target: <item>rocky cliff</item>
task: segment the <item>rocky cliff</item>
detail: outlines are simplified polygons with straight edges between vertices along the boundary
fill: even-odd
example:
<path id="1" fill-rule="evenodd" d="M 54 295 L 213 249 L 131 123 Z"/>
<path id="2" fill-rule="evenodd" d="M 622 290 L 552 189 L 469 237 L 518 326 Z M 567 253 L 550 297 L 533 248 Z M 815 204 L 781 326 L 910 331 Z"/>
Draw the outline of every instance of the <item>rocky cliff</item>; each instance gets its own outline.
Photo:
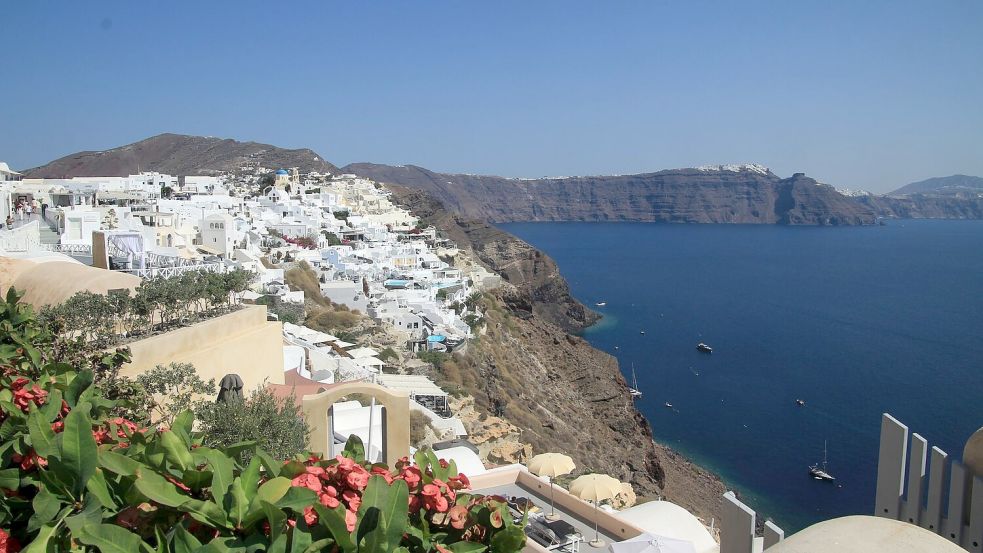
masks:
<path id="1" fill-rule="evenodd" d="M 876 196 L 866 196 L 858 198 L 858 201 L 869 207 L 878 217 L 908 219 L 983 219 L 983 197 L 978 196 L 974 197 L 951 195 L 912 194 L 904 197 Z"/>
<path id="2" fill-rule="evenodd" d="M 310 149 L 285 149 L 266 144 L 211 137 L 191 136 L 165 133 L 138 142 L 104 151 L 85 151 L 63 157 L 42 166 L 24 171 L 26 178 L 68 178 L 78 176 L 125 176 L 143 171 L 155 171 L 177 176 L 195 175 L 237 170 L 244 165 L 257 165 L 268 168 L 282 168 L 298 167 L 301 172 L 317 171 L 327 173 L 335 173 L 339 170 Z"/>
<path id="3" fill-rule="evenodd" d="M 444 365 L 442 379 L 474 396 L 477 409 L 487 414 L 496 415 L 521 429 L 519 441 L 531 444 L 533 452 L 562 451 L 574 457 L 579 473 L 594 471 L 607 473 L 632 484 L 636 494 L 643 499 L 666 497 L 704 518 L 719 517 L 720 496 L 725 490 L 719 478 L 695 466 L 667 448 L 654 443 L 649 424 L 635 408 L 616 359 L 570 333 L 594 322 L 597 316 L 570 296 L 568 287 L 551 259 L 522 241 L 485 223 L 450 213 L 424 192 L 391 186 L 396 200 L 430 223 L 491 270 L 501 273 L 506 284 L 482 299 L 486 323 L 482 336 L 468 346 L 467 353 Z"/>
<path id="4" fill-rule="evenodd" d="M 876 217 L 869 207 L 839 193 L 833 188 L 800 174 L 784 179 L 759 166 L 718 166 L 706 168 L 673 170 L 634 175 L 524 179 L 510 179 L 502 177 L 436 173 L 416 166 L 389 166 L 362 163 L 345 166 L 342 170 L 381 182 L 424 190 L 438 198 L 452 210 L 465 216 L 496 222 L 534 221 L 628 221 L 696 223 L 750 223 L 804 225 L 852 225 L 873 223 Z"/>

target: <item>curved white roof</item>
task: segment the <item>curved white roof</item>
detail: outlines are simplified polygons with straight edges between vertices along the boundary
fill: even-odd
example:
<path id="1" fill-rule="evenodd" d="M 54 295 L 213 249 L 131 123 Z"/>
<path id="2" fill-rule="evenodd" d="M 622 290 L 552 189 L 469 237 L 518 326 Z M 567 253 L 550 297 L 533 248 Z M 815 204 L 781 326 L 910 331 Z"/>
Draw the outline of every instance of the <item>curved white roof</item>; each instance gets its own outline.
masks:
<path id="1" fill-rule="evenodd" d="M 470 449 L 463 446 L 459 446 L 435 451 L 434 452 L 436 456 L 449 462 L 453 460 L 459 472 L 464 474 L 470 478 L 484 473 L 486 470 L 479 456 Z"/>
<path id="2" fill-rule="evenodd" d="M 840 553 L 964 553 L 965 550 L 944 538 L 920 527 L 901 521 L 865 515 L 855 515 L 828 520 L 815 524 L 788 537 L 767 551 L 778 553 L 825 553 L 833 551 Z"/>
<path id="3" fill-rule="evenodd" d="M 698 518 L 683 508 L 673 503 L 666 501 L 652 501 L 637 505 L 613 514 L 617 517 L 645 531 L 656 535 L 688 541 L 692 542 L 697 553 L 709 553 L 718 550 L 718 545 L 707 529 Z"/>

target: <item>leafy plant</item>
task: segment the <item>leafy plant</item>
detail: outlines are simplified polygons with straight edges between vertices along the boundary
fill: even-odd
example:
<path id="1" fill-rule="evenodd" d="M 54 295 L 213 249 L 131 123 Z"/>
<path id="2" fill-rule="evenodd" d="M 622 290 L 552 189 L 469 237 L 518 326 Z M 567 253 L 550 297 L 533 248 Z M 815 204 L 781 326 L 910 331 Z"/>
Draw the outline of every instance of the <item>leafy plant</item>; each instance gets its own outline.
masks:
<path id="1" fill-rule="evenodd" d="M 215 395 L 215 383 L 213 378 L 206 382 L 201 379 L 193 365 L 186 363 L 171 363 L 166 366 L 160 365 L 136 377 L 136 382 L 144 389 L 146 409 L 153 420 L 169 426 L 179 414 L 197 406 L 200 400 L 195 400 L 203 395 Z"/>
<path id="2" fill-rule="evenodd" d="M 352 437 L 342 454 L 331 460 L 303 453 L 283 462 L 251 442 L 209 448 L 203 434 L 195 431 L 195 417 L 190 410 L 175 415 L 169 428 L 150 430 L 126 418 L 111 416 L 117 402 L 107 397 L 93 370 L 56 360 L 55 339 L 12 290 L 0 304 L 0 530 L 0 545 L 7 551 L 83 551 L 161 553 L 228 551 L 247 552 L 395 552 L 416 553 L 439 551 L 511 553 L 524 547 L 523 522 L 514 524 L 503 499 L 469 494 L 467 477 L 429 451 L 419 451 L 412 460 L 404 457 L 393 468 L 366 462 L 362 442 Z M 119 358 L 107 353 L 106 363 L 115 363 Z M 253 452 L 247 463 L 240 454 Z"/>

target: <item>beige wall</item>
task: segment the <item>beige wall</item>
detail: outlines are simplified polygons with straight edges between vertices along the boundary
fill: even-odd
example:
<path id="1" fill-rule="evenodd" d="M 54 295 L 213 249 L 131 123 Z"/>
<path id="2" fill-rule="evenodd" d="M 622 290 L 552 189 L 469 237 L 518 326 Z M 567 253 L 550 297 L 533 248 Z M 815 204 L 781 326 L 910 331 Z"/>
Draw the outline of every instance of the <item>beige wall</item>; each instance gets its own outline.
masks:
<path id="1" fill-rule="evenodd" d="M 245 305 L 242 309 L 229 314 L 128 344 L 132 354 L 132 362 L 123 367 L 119 374 L 132 377 L 147 371 L 159 364 L 164 365 L 173 362 L 194 364 L 202 380 L 214 378 L 217 382 L 224 376 L 233 372 L 243 379 L 245 391 L 250 391 L 262 385 L 265 379 L 270 384 L 284 384 L 281 323 L 266 321 L 266 307 Z"/>

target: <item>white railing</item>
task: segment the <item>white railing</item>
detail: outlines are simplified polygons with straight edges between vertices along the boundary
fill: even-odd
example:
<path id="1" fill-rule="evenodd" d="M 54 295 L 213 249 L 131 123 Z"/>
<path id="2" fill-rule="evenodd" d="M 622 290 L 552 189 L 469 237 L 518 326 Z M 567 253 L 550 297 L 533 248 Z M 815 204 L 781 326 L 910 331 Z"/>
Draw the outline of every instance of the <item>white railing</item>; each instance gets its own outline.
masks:
<path id="1" fill-rule="evenodd" d="M 737 498 L 733 491 L 728 491 L 723 496 L 723 502 L 720 527 L 720 553 L 748 553 L 764 551 L 785 539 L 783 530 L 769 520 L 764 523 L 763 537 L 756 537 L 755 529 L 756 525 L 756 513 Z"/>
<path id="2" fill-rule="evenodd" d="M 875 515 L 916 524 L 941 536 L 973 553 L 983 553 L 983 475 L 973 475 L 961 462 L 949 459 L 947 453 L 937 447 L 929 448 L 927 440 L 916 433 L 909 435 L 908 428 L 886 412 L 882 418 L 875 504 Z M 932 463 L 927 464 L 930 450 Z"/>
<path id="3" fill-rule="evenodd" d="M 16 227 L 10 230 L 3 229 L 0 233 L 0 249 L 9 252 L 25 252 L 38 250 L 40 246 L 40 226 L 38 221 L 32 221 Z"/>
<path id="4" fill-rule="evenodd" d="M 186 272 L 193 271 L 206 271 L 222 273 L 226 272 L 226 265 L 222 263 L 209 263 L 204 264 L 170 267 L 149 267 L 142 269 L 137 268 L 131 269 L 117 269 L 121 272 L 135 275 L 145 279 L 150 278 L 168 278 L 180 275 Z"/>
<path id="5" fill-rule="evenodd" d="M 91 255 L 92 251 L 92 246 L 89 244 L 40 244 L 40 250 L 70 254 L 83 255 Z"/>

